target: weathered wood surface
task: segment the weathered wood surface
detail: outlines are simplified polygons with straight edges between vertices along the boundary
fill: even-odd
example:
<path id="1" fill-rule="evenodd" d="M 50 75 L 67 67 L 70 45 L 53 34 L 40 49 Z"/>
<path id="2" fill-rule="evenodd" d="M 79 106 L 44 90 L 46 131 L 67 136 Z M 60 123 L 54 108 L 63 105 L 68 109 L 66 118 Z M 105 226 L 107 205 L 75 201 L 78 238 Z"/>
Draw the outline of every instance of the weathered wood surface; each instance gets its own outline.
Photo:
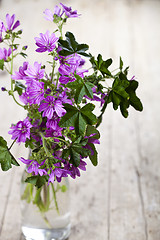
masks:
<path id="1" fill-rule="evenodd" d="M 75 1 L 71 0 L 68 4 L 83 13 L 80 19 L 71 20 L 65 28 L 74 32 L 80 42 L 84 41 L 90 45 L 90 49 L 95 55 L 100 52 L 106 57 L 113 57 L 118 65 L 118 56 L 122 56 L 124 62 L 131 66 L 130 77 L 135 74 L 140 83 L 140 87 L 138 93 L 144 104 L 144 113 L 136 113 L 130 110 L 130 116 L 127 120 L 122 118 L 119 113 L 114 111 L 109 107 L 105 115 L 103 124 L 100 128 L 102 134 L 99 150 L 99 166 L 95 168 L 89 164 L 87 172 L 82 174 L 81 178 L 71 182 L 71 195 L 72 229 L 70 240 L 149 240 L 160 240 L 160 128 L 159 97 L 160 85 L 160 1 L 151 0 L 147 1 L 97 0 L 87 1 L 83 0 Z M 19 205 L 20 197 L 19 192 L 20 178 L 23 167 L 14 168 L 7 173 L 0 172 L 0 240 L 22 240 L 20 225 L 20 214 Z M 52 28 L 51 24 L 43 19 L 42 11 L 46 8 L 53 9 L 54 4 L 60 1 L 42 0 L 1 0 L 0 7 L 0 19 L 7 13 L 15 13 L 20 20 L 24 31 L 23 38 L 24 44 L 32 44 L 28 51 L 33 55 L 30 59 L 33 63 L 38 57 L 38 61 L 42 61 L 39 56 L 32 54 L 35 48 L 33 38 L 48 28 Z M 9 140 L 7 132 L 11 122 L 15 122 L 22 118 L 25 114 L 1 91 L 0 96 L 0 134 Z M 17 157 L 28 154 L 23 148 L 16 146 L 13 150 Z M 8 76 L 0 74 L 0 84 L 5 85 Z M 15 68 L 19 65 L 17 61 Z"/>

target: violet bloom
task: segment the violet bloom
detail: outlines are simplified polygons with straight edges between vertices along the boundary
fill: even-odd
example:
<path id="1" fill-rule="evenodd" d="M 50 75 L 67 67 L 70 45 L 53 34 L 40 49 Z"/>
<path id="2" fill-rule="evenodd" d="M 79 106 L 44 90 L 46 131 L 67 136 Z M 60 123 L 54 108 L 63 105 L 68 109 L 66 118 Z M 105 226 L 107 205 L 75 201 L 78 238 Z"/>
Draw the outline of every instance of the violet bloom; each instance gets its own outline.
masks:
<path id="1" fill-rule="evenodd" d="M 75 76 L 74 75 L 75 73 L 81 77 L 82 78 L 84 78 L 84 73 L 89 71 L 87 70 L 85 70 L 80 68 L 76 65 L 69 65 L 71 66 L 65 65 L 61 65 L 58 70 L 61 75 L 59 79 L 59 81 L 63 84 L 67 84 L 68 82 L 72 82 L 76 80 Z"/>
<path id="2" fill-rule="evenodd" d="M 36 161 L 28 159 L 25 159 L 22 157 L 18 159 L 20 160 L 20 161 L 27 165 L 28 169 L 27 167 L 27 172 L 30 173 L 35 173 L 33 174 L 37 175 L 39 174 L 40 176 L 48 174 L 47 173 L 45 169 L 43 169 L 39 168 L 44 165 L 45 161 L 45 160 L 40 164 Z"/>
<path id="3" fill-rule="evenodd" d="M 78 12 L 76 10 L 74 11 L 73 12 L 71 7 L 68 7 L 64 5 L 64 4 L 60 3 L 61 7 L 62 5 L 63 10 L 68 18 L 75 18 L 80 16 L 81 15 L 76 13 Z"/>
<path id="4" fill-rule="evenodd" d="M 15 15 L 14 13 L 11 17 L 9 14 L 6 14 L 6 18 L 7 28 L 5 28 L 5 31 L 9 30 L 13 31 L 14 30 L 20 25 L 20 21 L 18 19 L 14 24 L 15 19 Z"/>
<path id="5" fill-rule="evenodd" d="M 40 104 L 40 106 L 38 110 L 39 112 L 43 112 L 42 116 L 47 118 L 50 119 L 53 117 L 54 112 L 59 116 L 57 117 L 62 117 L 66 112 L 67 111 L 63 108 L 62 101 L 58 100 L 57 100 L 52 96 L 47 96 L 44 101 Z"/>
<path id="6" fill-rule="evenodd" d="M 49 51 L 47 52 L 52 52 L 55 47 L 57 46 L 55 44 L 58 40 L 58 36 L 57 38 L 53 32 L 50 36 L 49 30 L 48 32 L 47 30 L 45 34 L 40 33 L 40 38 L 36 37 L 35 36 L 36 45 L 39 47 L 35 50 L 38 52 L 44 52 Z"/>
<path id="7" fill-rule="evenodd" d="M 8 50 L 5 48 L 1 49 L 3 48 L 0 48 L 0 60 L 4 59 L 4 61 L 7 61 L 8 57 L 11 55 L 12 51 L 12 50 L 10 47 Z"/>
<path id="8" fill-rule="evenodd" d="M 55 179 L 56 176 L 58 179 L 62 179 L 61 178 L 63 171 L 63 169 L 59 168 L 54 168 L 56 169 L 52 170 L 51 174 L 49 174 L 49 176 L 48 185 L 51 181 L 53 183 Z"/>
<path id="9" fill-rule="evenodd" d="M 52 23 L 54 19 L 54 15 L 56 15 L 60 17 L 62 17 L 62 16 L 64 12 L 61 13 L 61 9 L 56 5 L 54 9 L 54 13 L 52 13 L 52 11 L 48 9 L 47 9 L 43 12 L 45 15 L 45 19 L 49 21 L 52 21 Z"/>
<path id="10" fill-rule="evenodd" d="M 61 119 L 57 118 L 56 112 L 55 114 L 54 112 L 53 117 L 52 119 L 47 119 L 46 126 L 48 128 L 58 131 L 59 127 L 60 128 L 58 124 L 60 120 Z M 61 129 L 62 131 L 62 128 Z"/>
<path id="11" fill-rule="evenodd" d="M 64 57 L 66 56 L 59 56 L 59 61 L 61 65 L 65 64 L 70 65 L 76 65 L 77 67 L 80 66 L 84 65 L 85 61 L 86 60 L 84 60 L 76 53 L 71 55 Z M 57 53 L 58 52 L 62 49 L 58 49 Z"/>
<path id="12" fill-rule="evenodd" d="M 26 91 L 22 93 L 19 97 L 20 101 L 24 103 L 26 106 L 29 102 L 29 96 L 27 92 Z"/>
<path id="13" fill-rule="evenodd" d="M 63 91 L 63 92 L 59 94 L 59 98 L 62 102 L 64 105 L 64 103 L 68 103 L 68 104 L 72 105 L 72 103 L 71 99 L 69 99 L 65 91 Z"/>
<path id="14" fill-rule="evenodd" d="M 28 62 L 24 62 L 23 64 L 24 65 L 19 67 L 19 71 L 15 71 L 14 75 L 12 75 L 12 79 L 17 80 L 26 80 L 27 78 L 27 74 L 24 72 L 27 70 L 28 66 Z"/>
<path id="15" fill-rule="evenodd" d="M 8 133 L 12 135 L 12 138 L 11 139 L 15 140 L 15 138 L 17 143 L 18 143 L 27 141 L 26 140 L 26 139 L 30 139 L 30 130 L 32 126 L 33 125 L 29 122 L 28 117 L 23 121 L 19 121 L 16 125 L 12 125 L 10 129 L 11 129 Z"/>
<path id="16" fill-rule="evenodd" d="M 29 105 L 36 104 L 40 105 L 41 102 L 44 98 L 44 83 L 42 82 L 40 82 L 33 80 L 30 85 L 26 90 L 27 93 L 29 98 L 28 101 L 31 104 Z"/>
<path id="17" fill-rule="evenodd" d="M 69 171 L 70 172 L 70 176 L 74 179 L 76 178 L 76 176 L 80 177 L 80 172 L 79 168 L 80 169 L 84 171 L 86 171 L 86 164 L 87 166 L 86 162 L 85 162 L 82 160 L 80 160 L 80 163 L 78 167 L 76 167 L 72 164 L 68 163 L 70 162 L 65 162 L 64 165 L 64 169 Z"/>
<path id="18" fill-rule="evenodd" d="M 57 138 L 62 136 L 62 130 L 64 130 L 60 127 L 58 125 L 56 129 L 50 128 L 51 129 L 46 129 L 46 135 L 44 136 L 49 137 L 55 137 L 54 141 L 57 142 L 59 142 L 59 139 L 56 139 L 57 136 Z"/>
<path id="19" fill-rule="evenodd" d="M 50 176 L 48 181 L 48 185 L 51 181 L 53 183 L 55 179 L 56 178 L 58 182 L 61 182 L 62 177 L 68 177 L 68 173 L 70 176 L 70 171 L 65 169 L 61 168 L 61 163 L 59 162 L 54 164 L 55 167 L 57 167 L 53 170 L 52 171 L 50 175 L 48 176 Z M 61 159 L 55 156 L 54 156 L 55 158 L 61 160 Z"/>
<path id="20" fill-rule="evenodd" d="M 88 139 L 88 142 L 87 144 L 83 147 L 89 149 L 91 151 L 91 155 L 94 155 L 94 149 L 92 149 L 92 148 L 88 143 L 89 143 L 96 144 L 100 144 L 100 141 L 97 139 L 93 137 L 97 134 L 95 133 L 91 134 L 90 136 L 86 136 L 84 137 Z"/>
<path id="21" fill-rule="evenodd" d="M 39 80 L 43 78 L 44 76 L 45 69 L 41 69 L 41 63 L 40 65 L 37 61 L 36 63 L 35 61 L 34 66 L 33 68 L 30 64 L 25 72 L 24 70 L 24 72 L 28 77 L 29 78 L 32 80 Z M 29 84 L 30 84 L 30 82 L 28 78 L 26 83 Z"/>

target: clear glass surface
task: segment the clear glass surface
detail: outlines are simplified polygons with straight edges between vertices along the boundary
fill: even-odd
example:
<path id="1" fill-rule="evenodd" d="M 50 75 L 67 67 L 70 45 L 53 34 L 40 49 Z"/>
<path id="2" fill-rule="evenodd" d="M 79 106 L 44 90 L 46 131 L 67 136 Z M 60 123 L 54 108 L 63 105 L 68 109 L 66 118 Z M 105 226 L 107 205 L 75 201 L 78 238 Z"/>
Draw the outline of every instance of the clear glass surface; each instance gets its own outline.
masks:
<path id="1" fill-rule="evenodd" d="M 24 180 L 26 179 L 27 173 L 25 172 L 22 178 L 21 191 L 21 205 L 22 227 L 22 231 L 24 235 L 27 240 L 62 240 L 67 239 L 70 233 L 70 229 L 71 227 L 70 222 L 69 199 L 69 183 L 67 178 L 63 178 L 61 183 L 54 182 L 53 184 L 45 185 L 40 189 L 38 189 L 29 183 L 25 183 Z"/>

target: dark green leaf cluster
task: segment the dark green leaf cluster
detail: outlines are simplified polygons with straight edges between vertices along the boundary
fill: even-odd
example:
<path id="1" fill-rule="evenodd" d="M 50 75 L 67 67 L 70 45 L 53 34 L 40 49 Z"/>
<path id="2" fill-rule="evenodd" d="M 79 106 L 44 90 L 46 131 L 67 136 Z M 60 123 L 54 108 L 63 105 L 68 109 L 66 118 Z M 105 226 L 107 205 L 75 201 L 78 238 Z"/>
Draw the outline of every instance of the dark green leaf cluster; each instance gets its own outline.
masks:
<path id="1" fill-rule="evenodd" d="M 78 44 L 76 40 L 75 39 L 74 35 L 70 32 L 68 32 L 64 35 L 66 36 L 66 40 L 59 39 L 59 45 L 62 49 L 63 50 L 59 51 L 59 55 L 63 56 L 67 56 L 75 53 L 85 56 L 89 56 L 90 55 L 85 52 L 89 49 L 89 46 L 86 44 Z"/>
<path id="2" fill-rule="evenodd" d="M 8 169 L 12 168 L 12 165 L 19 166 L 19 164 L 18 163 L 9 150 L 8 146 L 7 148 L 7 143 L 1 135 L 0 137 L 0 162 L 2 170 L 5 171 L 10 170 Z"/>

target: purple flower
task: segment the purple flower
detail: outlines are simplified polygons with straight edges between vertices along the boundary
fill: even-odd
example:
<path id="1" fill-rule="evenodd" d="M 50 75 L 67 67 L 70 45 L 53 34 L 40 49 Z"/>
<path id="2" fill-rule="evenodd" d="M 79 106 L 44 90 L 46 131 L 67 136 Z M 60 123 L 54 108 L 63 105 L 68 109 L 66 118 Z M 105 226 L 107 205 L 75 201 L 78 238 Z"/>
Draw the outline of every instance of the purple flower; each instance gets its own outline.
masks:
<path id="1" fill-rule="evenodd" d="M 14 30 L 20 25 L 20 21 L 18 19 L 14 24 L 15 19 L 15 15 L 14 13 L 11 17 L 9 14 L 6 14 L 6 18 L 7 28 L 5 28 L 5 31 L 9 30 L 13 31 Z"/>
<path id="2" fill-rule="evenodd" d="M 67 57 L 61 56 L 59 54 L 59 61 L 61 65 L 65 64 L 70 65 L 76 65 L 78 67 L 84 65 L 85 61 L 86 60 L 84 60 L 76 53 L 69 56 L 65 56 Z M 58 49 L 57 53 L 58 52 L 62 49 Z"/>
<path id="3" fill-rule="evenodd" d="M 50 36 L 49 31 L 45 31 L 47 32 L 44 34 L 40 33 L 40 38 L 37 37 L 35 38 L 36 44 L 38 47 L 36 50 L 38 52 L 46 52 L 44 51 L 52 52 L 55 47 L 57 46 L 55 44 L 58 40 L 58 36 L 57 38 L 53 32 Z"/>
<path id="4" fill-rule="evenodd" d="M 7 61 L 8 57 L 11 55 L 12 51 L 12 50 L 10 47 L 8 50 L 5 48 L 1 49 L 3 48 L 0 48 L 0 58 L 1 60 L 4 59 L 4 61 Z"/>
<path id="5" fill-rule="evenodd" d="M 27 138 L 30 139 L 30 129 L 32 126 L 32 125 L 29 121 L 27 117 L 24 121 L 19 121 L 16 125 L 12 125 L 10 129 L 11 129 L 8 133 L 12 135 L 12 138 L 11 139 L 15 140 L 15 138 L 17 143 L 24 142 L 25 142 Z"/>
<path id="6" fill-rule="evenodd" d="M 72 105 L 72 103 L 71 99 L 69 99 L 65 91 L 63 91 L 63 92 L 59 94 L 59 98 L 62 102 L 63 103 L 67 103 L 71 105 Z"/>
<path id="7" fill-rule="evenodd" d="M 100 141 L 97 139 L 93 137 L 97 134 L 95 133 L 91 134 L 90 136 L 86 136 L 84 137 L 88 139 L 88 142 L 87 144 L 83 147 L 89 149 L 91 151 L 91 155 L 94 155 L 94 149 L 88 144 L 89 143 L 96 144 L 100 144 Z"/>
<path id="8" fill-rule="evenodd" d="M 48 9 L 47 9 L 44 11 L 45 17 L 46 20 L 51 21 L 53 22 L 54 18 L 54 15 L 56 15 L 60 17 L 62 17 L 62 16 L 64 12 L 61 13 L 61 9 L 56 5 L 54 9 L 54 13 L 52 13 L 52 11 Z"/>
<path id="9" fill-rule="evenodd" d="M 17 80 L 26 80 L 27 78 L 27 74 L 24 72 L 27 70 L 28 66 L 28 62 L 24 62 L 23 64 L 24 65 L 19 67 L 19 71 L 17 72 L 16 70 L 13 76 L 12 74 L 12 79 Z"/>
<path id="10" fill-rule="evenodd" d="M 69 65 L 71 66 L 65 65 L 61 65 L 58 70 L 61 75 L 59 79 L 59 81 L 63 84 L 67 84 L 69 82 L 75 81 L 76 79 L 74 75 L 75 73 L 81 77 L 82 78 L 84 78 L 84 72 L 86 72 L 89 70 L 85 70 L 80 68 L 76 65 Z"/>
<path id="11" fill-rule="evenodd" d="M 28 101 L 30 104 L 30 105 L 34 104 L 38 104 L 39 105 L 44 98 L 44 83 L 42 82 L 40 82 L 33 80 L 29 86 L 26 90 L 27 94 L 29 98 Z"/>
<path id="12" fill-rule="evenodd" d="M 27 92 L 26 91 L 19 96 L 20 101 L 24 103 L 25 105 L 28 104 L 29 98 L 29 96 Z"/>
<path id="13" fill-rule="evenodd" d="M 74 179 L 76 178 L 76 176 L 80 177 L 80 172 L 79 168 L 80 169 L 84 171 L 86 171 L 86 164 L 87 166 L 86 162 L 85 162 L 82 160 L 80 160 L 80 163 L 78 167 L 73 166 L 75 165 L 68 163 L 70 162 L 65 162 L 64 165 L 64 169 L 68 170 L 70 172 L 70 176 Z"/>
<path id="14" fill-rule="evenodd" d="M 58 118 L 57 117 L 56 112 L 55 114 L 54 112 L 53 117 L 52 119 L 47 119 L 46 127 L 51 129 L 59 131 L 57 130 L 60 128 L 58 124 L 60 119 Z M 62 128 L 61 129 L 62 131 Z"/>
<path id="15" fill-rule="evenodd" d="M 27 172 L 30 173 L 35 173 L 33 174 L 37 175 L 39 174 L 40 176 L 48 174 L 47 173 L 45 169 L 43 169 L 39 168 L 44 165 L 45 161 L 45 160 L 40 164 L 36 161 L 28 159 L 25 159 L 22 157 L 18 159 L 28 166 Z"/>
<path id="16" fill-rule="evenodd" d="M 44 136 L 49 137 L 61 137 L 62 135 L 62 130 L 64 130 L 60 127 L 58 125 L 56 129 L 51 128 L 46 130 L 46 135 Z M 55 138 L 54 141 L 56 142 L 60 142 L 58 141 L 60 140 Z"/>
<path id="17" fill-rule="evenodd" d="M 54 14 L 50 11 L 52 10 L 47 9 L 43 12 L 45 15 L 45 19 L 49 21 L 53 21 L 54 18 L 53 17 Z"/>
<path id="18" fill-rule="evenodd" d="M 57 117 L 62 117 L 66 112 L 64 108 L 63 109 L 62 101 L 58 100 L 57 100 L 52 96 L 47 96 L 45 100 L 41 103 L 39 108 L 39 112 L 43 112 L 42 116 L 47 118 L 50 119 L 53 117 L 54 112 L 59 116 Z"/>
<path id="19" fill-rule="evenodd" d="M 51 181 L 53 183 L 55 179 L 56 176 L 57 181 L 60 182 L 61 182 L 62 177 L 68 177 L 68 173 L 70 176 L 70 171 L 69 171 L 65 169 L 61 168 L 61 163 L 59 162 L 54 164 L 55 168 L 56 169 L 52 170 L 51 174 L 48 176 L 50 176 L 48 181 L 48 185 Z M 56 159 L 61 160 L 61 159 L 55 156 L 54 156 Z"/>
<path id="20" fill-rule="evenodd" d="M 60 3 L 63 9 L 63 10 L 68 18 L 73 18 L 81 16 L 80 15 L 79 13 L 78 15 L 76 10 L 74 11 L 73 12 L 71 7 L 68 7 L 64 5 L 64 4 Z"/>
<path id="21" fill-rule="evenodd" d="M 24 73 L 32 80 L 39 80 L 43 78 L 44 76 L 45 69 L 41 69 L 41 63 L 40 65 L 37 61 L 36 63 L 35 61 L 34 66 L 33 68 L 30 64 L 25 72 L 24 70 Z M 31 83 L 29 79 L 27 79 L 27 84 L 30 84 Z"/>

